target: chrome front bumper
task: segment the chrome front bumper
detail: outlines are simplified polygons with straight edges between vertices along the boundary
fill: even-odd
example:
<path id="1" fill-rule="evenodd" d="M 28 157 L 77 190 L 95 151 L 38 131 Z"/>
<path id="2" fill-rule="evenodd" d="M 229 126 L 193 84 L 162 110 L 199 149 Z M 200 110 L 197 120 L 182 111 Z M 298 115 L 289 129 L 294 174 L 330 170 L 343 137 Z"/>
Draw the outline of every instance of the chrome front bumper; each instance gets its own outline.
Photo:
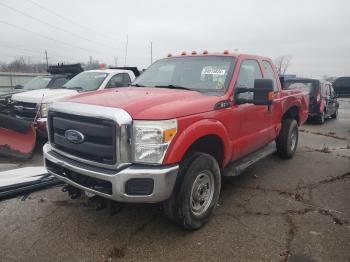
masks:
<path id="1" fill-rule="evenodd" d="M 109 194 L 98 191 L 82 185 L 64 176 L 63 173 L 51 171 L 48 167 L 48 172 L 66 183 L 83 190 L 106 198 L 120 202 L 151 203 L 161 202 L 169 198 L 173 190 L 175 183 L 179 167 L 178 165 L 166 166 L 144 166 L 133 164 L 119 171 L 115 171 L 108 170 L 94 166 L 83 165 L 74 164 L 74 161 L 65 161 L 59 154 L 52 150 L 52 148 L 48 142 L 43 148 L 45 168 L 49 162 L 50 162 L 67 170 L 74 172 L 75 174 L 110 182 L 112 186 L 112 193 Z M 125 188 L 127 181 L 138 178 L 139 179 L 152 179 L 154 183 L 153 192 L 149 195 L 133 195 L 127 194 Z"/>

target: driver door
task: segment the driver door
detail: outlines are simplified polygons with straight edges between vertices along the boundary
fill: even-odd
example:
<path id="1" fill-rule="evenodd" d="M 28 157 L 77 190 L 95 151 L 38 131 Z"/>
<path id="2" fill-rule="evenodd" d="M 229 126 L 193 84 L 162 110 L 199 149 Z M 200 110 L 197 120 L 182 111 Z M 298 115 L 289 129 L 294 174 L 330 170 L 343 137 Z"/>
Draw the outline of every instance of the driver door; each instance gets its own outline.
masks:
<path id="1" fill-rule="evenodd" d="M 233 161 L 255 151 L 262 147 L 271 141 L 271 137 L 272 115 L 267 106 L 257 105 L 249 103 L 238 105 L 234 105 L 235 115 L 238 115 L 238 136 L 233 143 L 234 152 Z M 264 78 L 258 61 L 254 59 L 246 59 L 241 63 L 237 80 L 234 87 L 254 88 L 254 80 Z M 237 95 L 238 98 L 252 99 L 254 93 L 248 92 Z"/>

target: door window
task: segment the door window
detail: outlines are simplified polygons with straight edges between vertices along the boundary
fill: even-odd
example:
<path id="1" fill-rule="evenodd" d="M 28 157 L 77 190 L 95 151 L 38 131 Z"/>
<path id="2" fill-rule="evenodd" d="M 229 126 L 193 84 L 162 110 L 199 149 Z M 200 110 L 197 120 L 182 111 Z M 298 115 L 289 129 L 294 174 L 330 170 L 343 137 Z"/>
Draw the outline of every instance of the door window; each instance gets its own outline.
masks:
<path id="1" fill-rule="evenodd" d="M 262 62 L 266 73 L 267 73 L 267 77 L 265 78 L 270 79 L 272 79 L 273 83 L 273 89 L 274 91 L 278 91 L 278 89 L 275 75 L 271 65 L 268 61 L 264 61 Z"/>
<path id="2" fill-rule="evenodd" d="M 262 74 L 258 63 L 256 60 L 247 60 L 243 61 L 240 67 L 239 74 L 235 86 L 237 87 L 254 88 L 254 80 L 256 79 L 260 79 L 262 78 Z M 247 92 L 238 95 L 239 98 L 249 99 L 253 99 L 253 93 L 251 92 Z"/>

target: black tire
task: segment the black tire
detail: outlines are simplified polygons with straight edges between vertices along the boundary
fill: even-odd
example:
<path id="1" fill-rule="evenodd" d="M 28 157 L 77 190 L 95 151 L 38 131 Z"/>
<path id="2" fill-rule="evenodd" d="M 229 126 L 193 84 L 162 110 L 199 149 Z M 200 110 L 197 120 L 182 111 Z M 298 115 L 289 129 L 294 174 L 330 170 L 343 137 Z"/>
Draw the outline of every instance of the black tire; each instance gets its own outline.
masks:
<path id="1" fill-rule="evenodd" d="M 277 151 L 280 157 L 286 159 L 292 158 L 296 150 L 298 143 L 298 125 L 296 120 L 292 119 L 284 119 L 282 123 L 282 127 L 280 131 L 278 138 L 277 136 L 276 143 Z"/>
<path id="2" fill-rule="evenodd" d="M 163 207 L 164 211 L 168 218 L 186 229 L 193 230 L 199 229 L 205 224 L 206 224 L 217 204 L 219 198 L 221 186 L 221 175 L 219 166 L 215 158 L 208 154 L 197 152 L 193 152 L 181 163 L 179 172 L 175 187 L 171 196 L 168 200 L 164 202 Z M 196 214 L 193 206 L 195 201 L 193 199 L 194 192 L 193 187 L 198 184 L 198 179 L 201 179 L 201 176 L 205 176 L 212 177 L 211 187 L 213 191 L 211 195 L 211 200 L 206 202 L 205 209 L 203 209 L 203 213 Z M 197 193 L 204 191 L 196 187 Z"/>
<path id="3" fill-rule="evenodd" d="M 338 107 L 335 112 L 331 115 L 331 118 L 336 119 L 337 119 L 338 115 Z"/>
<path id="4" fill-rule="evenodd" d="M 323 110 L 323 112 L 318 114 L 315 119 L 316 119 L 316 123 L 319 124 L 324 124 L 325 120 L 325 110 Z"/>

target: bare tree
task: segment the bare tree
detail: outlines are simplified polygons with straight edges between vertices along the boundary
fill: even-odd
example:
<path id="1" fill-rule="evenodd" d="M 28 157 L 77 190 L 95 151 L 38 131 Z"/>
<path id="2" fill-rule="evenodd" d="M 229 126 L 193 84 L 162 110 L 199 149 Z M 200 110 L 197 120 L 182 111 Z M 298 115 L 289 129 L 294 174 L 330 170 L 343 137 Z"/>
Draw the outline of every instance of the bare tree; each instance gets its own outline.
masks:
<path id="1" fill-rule="evenodd" d="M 293 57 L 289 56 L 280 56 L 275 59 L 274 58 L 274 63 L 276 67 L 277 71 L 279 75 L 283 75 L 285 74 L 287 70 L 290 65 L 291 59 Z"/>

